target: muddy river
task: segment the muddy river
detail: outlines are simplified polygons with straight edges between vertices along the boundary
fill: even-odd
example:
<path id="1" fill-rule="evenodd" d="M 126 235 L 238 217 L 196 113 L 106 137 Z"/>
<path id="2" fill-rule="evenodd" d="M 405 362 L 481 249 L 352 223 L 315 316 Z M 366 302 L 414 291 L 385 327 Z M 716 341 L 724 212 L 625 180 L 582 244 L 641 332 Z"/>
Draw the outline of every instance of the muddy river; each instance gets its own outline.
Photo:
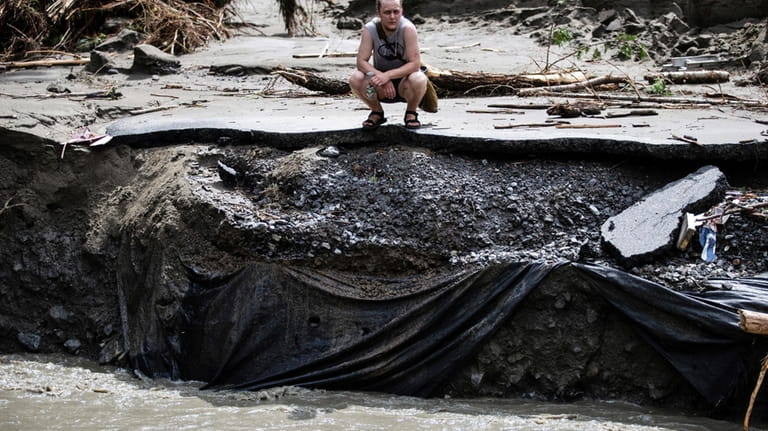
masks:
<path id="1" fill-rule="evenodd" d="M 740 430 L 739 424 L 689 416 L 618 402 L 585 402 L 562 404 L 525 400 L 479 399 L 422 399 L 379 394 L 325 391 L 286 387 L 256 392 L 200 391 L 200 382 L 177 382 L 137 377 L 128 370 L 101 366 L 79 358 L 47 355 L 0 355 L 0 429 L 5 430 L 163 430 L 206 429 L 229 430 L 448 430 L 591 430 Z"/>

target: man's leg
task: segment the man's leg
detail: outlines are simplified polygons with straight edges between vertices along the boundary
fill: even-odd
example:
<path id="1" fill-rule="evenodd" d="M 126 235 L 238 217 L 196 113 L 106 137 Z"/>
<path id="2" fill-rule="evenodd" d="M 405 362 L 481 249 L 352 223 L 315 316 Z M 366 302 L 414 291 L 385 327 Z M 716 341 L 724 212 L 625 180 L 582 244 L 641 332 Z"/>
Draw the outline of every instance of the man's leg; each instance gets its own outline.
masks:
<path id="1" fill-rule="evenodd" d="M 349 85 L 351 90 L 361 101 L 367 105 L 372 112 L 369 116 L 363 123 L 363 127 L 371 128 L 383 123 L 386 120 L 383 113 L 383 108 L 378 98 L 378 97 L 371 99 L 366 96 L 365 92 L 367 84 L 365 75 L 360 70 L 355 70 L 349 78 Z"/>
<path id="2" fill-rule="evenodd" d="M 409 75 L 401 81 L 399 88 L 400 95 L 405 99 L 407 104 L 406 111 L 411 111 L 406 113 L 404 119 L 407 126 L 409 121 L 417 121 L 413 124 L 418 124 L 418 120 L 417 115 L 410 113 L 415 112 L 426 92 L 428 80 L 427 76 L 423 72 L 419 71 Z"/>

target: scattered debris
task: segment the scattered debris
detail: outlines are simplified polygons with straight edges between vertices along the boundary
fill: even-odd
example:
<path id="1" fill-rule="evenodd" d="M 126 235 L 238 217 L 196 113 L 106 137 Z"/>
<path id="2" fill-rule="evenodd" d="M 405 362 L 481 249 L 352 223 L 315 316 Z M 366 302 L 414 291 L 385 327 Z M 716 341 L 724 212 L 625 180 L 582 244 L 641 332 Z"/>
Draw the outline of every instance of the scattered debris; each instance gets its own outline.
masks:
<path id="1" fill-rule="evenodd" d="M 549 115 L 557 115 L 564 118 L 574 118 L 584 116 L 588 116 L 599 115 L 602 110 L 602 106 L 594 103 L 582 102 L 578 102 L 573 104 L 568 103 L 562 104 L 556 104 L 547 109 L 546 113 Z"/>
<path id="2" fill-rule="evenodd" d="M 684 71 L 692 69 L 702 68 L 712 66 L 714 67 L 722 65 L 723 61 L 718 55 L 701 55 L 697 56 L 692 56 L 674 57 L 670 59 L 670 63 L 664 64 L 662 68 L 663 71 Z"/>
<path id="3" fill-rule="evenodd" d="M 726 178 L 716 166 L 704 167 L 682 179 L 669 184 L 641 200 L 615 216 L 609 218 L 601 227 L 602 239 L 608 250 L 614 252 L 619 259 L 627 264 L 635 264 L 672 247 L 674 237 L 680 226 L 680 218 L 687 212 L 698 209 L 711 208 L 713 204 L 721 200 L 726 188 Z"/>
<path id="4" fill-rule="evenodd" d="M 625 76 L 614 76 L 610 74 L 604 76 L 570 84 L 551 86 L 544 88 L 540 88 L 522 89 L 517 92 L 517 95 L 522 97 L 526 96 L 541 95 L 542 90 L 553 93 L 566 92 L 582 89 L 593 88 L 601 85 L 610 84 L 619 84 L 626 83 L 631 80 Z"/>
<path id="5" fill-rule="evenodd" d="M 698 141 L 698 139 L 694 137 L 687 135 L 680 136 L 676 135 L 673 134 L 670 139 L 672 139 L 684 142 L 695 145 L 701 145 Z"/>
<path id="6" fill-rule="evenodd" d="M 21 69 L 42 67 L 65 66 L 78 66 L 87 64 L 90 60 L 81 58 L 75 58 L 77 59 L 61 60 L 46 60 L 28 61 L 10 62 L 0 63 L 3 66 L 9 69 L 14 69 L 18 68 Z"/>
<path id="7" fill-rule="evenodd" d="M 604 117 L 609 119 L 613 118 L 620 118 L 638 116 L 654 116 L 658 115 L 658 112 L 654 110 L 632 110 L 632 111 L 620 113 L 607 113 Z"/>
<path id="8" fill-rule="evenodd" d="M 549 121 L 542 123 L 524 123 L 518 124 L 498 125 L 494 125 L 494 129 L 500 129 L 523 128 L 548 127 L 555 127 L 559 125 L 565 125 L 570 123 L 566 121 Z"/>
<path id="9" fill-rule="evenodd" d="M 65 151 L 68 145 L 84 145 L 90 147 L 101 146 L 106 144 L 112 140 L 112 136 L 104 134 L 102 135 L 93 134 L 86 126 L 80 134 L 67 141 L 60 144 L 62 145 L 61 158 L 63 159 Z"/>
<path id="10" fill-rule="evenodd" d="M 561 124 L 556 126 L 557 129 L 576 129 L 609 128 L 620 128 L 623 126 L 619 124 Z"/>

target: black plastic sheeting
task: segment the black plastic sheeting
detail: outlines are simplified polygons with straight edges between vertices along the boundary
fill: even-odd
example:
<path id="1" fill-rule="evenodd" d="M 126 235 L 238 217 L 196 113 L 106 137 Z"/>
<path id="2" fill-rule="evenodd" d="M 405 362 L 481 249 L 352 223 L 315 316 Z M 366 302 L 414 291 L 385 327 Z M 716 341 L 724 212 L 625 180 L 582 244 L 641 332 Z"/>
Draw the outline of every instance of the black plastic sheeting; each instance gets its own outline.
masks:
<path id="1" fill-rule="evenodd" d="M 136 292 L 147 289 L 139 284 L 148 277 L 130 277 L 122 282 L 121 308 L 124 312 L 124 328 L 131 364 L 148 375 L 165 375 L 208 382 L 208 388 L 234 388 L 250 390 L 286 385 L 333 389 L 376 391 L 407 395 L 430 396 L 461 368 L 515 311 L 520 302 L 552 272 L 570 266 L 584 283 L 629 319 L 645 339 L 710 403 L 717 405 L 754 384 L 754 360 L 759 338 L 738 329 L 738 308 L 768 313 L 768 279 L 757 278 L 722 281 L 727 288 L 697 293 L 681 293 L 617 270 L 584 264 L 511 263 L 484 268 L 398 279 L 386 279 L 323 272 L 275 264 L 252 264 L 224 277 L 192 273 L 182 302 L 183 322 L 177 322 L 172 335 L 162 335 L 158 324 L 146 323 L 148 307 Z"/>

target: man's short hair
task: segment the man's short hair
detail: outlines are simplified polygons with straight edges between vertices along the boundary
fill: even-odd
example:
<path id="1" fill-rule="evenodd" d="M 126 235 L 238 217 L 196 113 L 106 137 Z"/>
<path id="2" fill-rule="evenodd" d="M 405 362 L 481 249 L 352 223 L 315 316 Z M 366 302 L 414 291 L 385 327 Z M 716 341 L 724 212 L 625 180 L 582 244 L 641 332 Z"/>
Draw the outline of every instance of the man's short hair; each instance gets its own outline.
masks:
<path id="1" fill-rule="evenodd" d="M 381 1 L 383 0 L 376 0 L 376 9 L 378 12 L 381 8 Z M 405 0 L 398 0 L 399 3 L 401 8 L 403 7 L 403 1 Z"/>

